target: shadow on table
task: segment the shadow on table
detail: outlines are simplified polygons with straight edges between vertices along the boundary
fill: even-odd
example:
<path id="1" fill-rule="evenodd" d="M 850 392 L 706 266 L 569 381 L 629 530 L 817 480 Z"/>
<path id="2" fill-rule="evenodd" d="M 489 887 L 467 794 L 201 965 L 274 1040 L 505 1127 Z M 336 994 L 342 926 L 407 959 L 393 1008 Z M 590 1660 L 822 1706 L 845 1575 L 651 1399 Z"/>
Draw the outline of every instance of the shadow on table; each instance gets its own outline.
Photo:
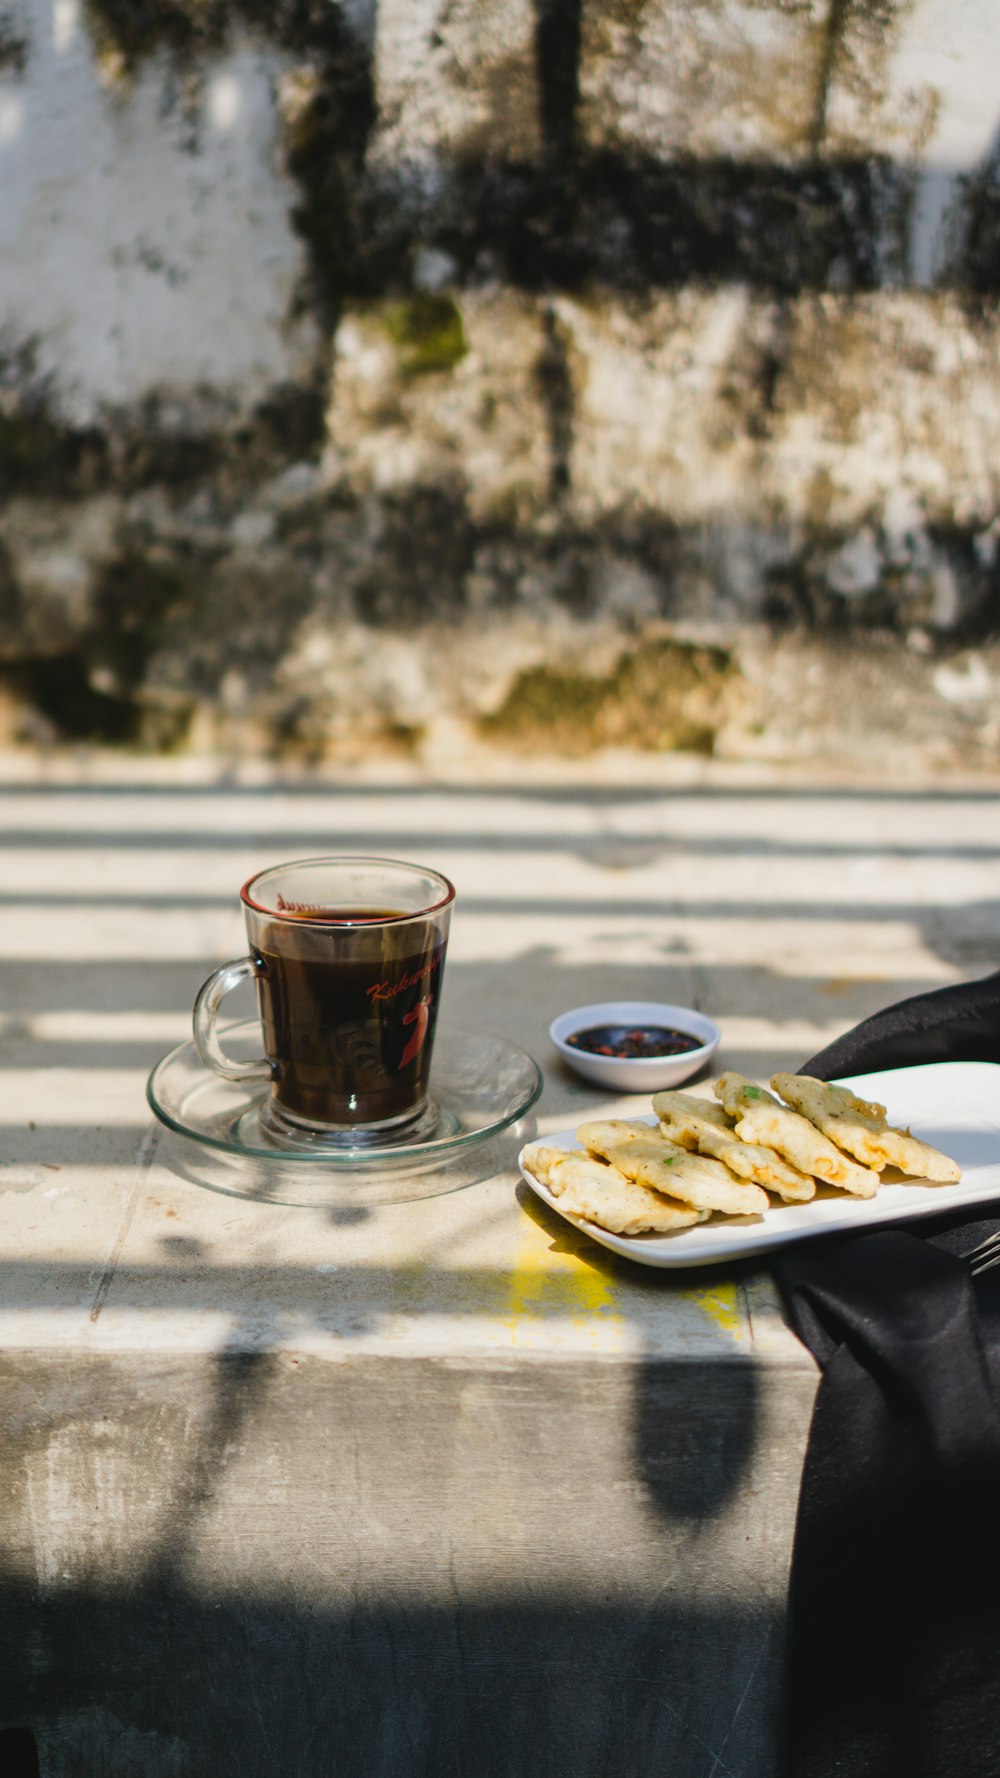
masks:
<path id="1" fill-rule="evenodd" d="M 391 1359 L 359 1350 L 349 1365 L 261 1343 L 253 1306 L 264 1288 L 273 1330 L 275 1306 L 321 1321 L 329 1279 L 207 1267 L 182 1255 L 162 1272 L 130 1270 L 116 1280 L 116 1311 L 162 1312 L 169 1300 L 229 1317 L 227 1349 L 213 1358 L 171 1353 L 9 1354 L 0 1367 L 0 1433 L 3 1439 L 0 1722 L 32 1729 L 45 1778 L 107 1773 L 124 1778 L 332 1778 L 529 1778 L 650 1778 L 771 1778 L 778 1754 L 783 1614 L 733 1541 L 759 1436 L 758 1371 L 746 1362 L 642 1361 L 623 1370 L 598 1358 L 564 1367 Z M 86 1270 L 6 1264 L 2 1292 L 9 1306 L 70 1303 L 86 1288 Z M 365 1282 L 354 1280 L 353 1337 L 366 1328 Z M 428 1305 L 462 1286 L 443 1277 L 422 1291 Z"/>
<path id="2" fill-rule="evenodd" d="M 338 1574 L 324 1550 L 323 1526 L 317 1522 L 315 1560 L 337 1605 L 288 1595 L 258 1598 L 236 1570 L 217 1593 L 192 1591 L 171 1569 L 63 1585 L 6 1583 L 0 1590 L 0 1633 L 5 1651 L 0 1716 L 30 1726 L 40 1748 L 42 1778 L 104 1773 L 140 1778 L 332 1778 L 436 1778 L 451 1771 L 477 1778 L 645 1778 L 660 1771 L 674 1778 L 762 1778 L 775 1772 L 781 1703 L 782 1627 L 779 1613 L 763 1604 L 674 1589 L 668 1563 L 638 1599 L 561 1598 L 545 1585 L 506 1587 L 452 1604 L 430 1603 L 406 1584 L 382 1597 L 353 1596 L 359 1577 Z M 594 1541 L 615 1535 L 605 1502 L 595 1501 Z M 258 1537 L 268 1536 L 269 1503 L 262 1499 Z M 429 1590 L 441 1594 L 440 1575 L 429 1574 Z M 539 1515 L 560 1508 L 540 1501 Z"/>
<path id="3" fill-rule="evenodd" d="M 647 1778 L 771 1778 L 775 1768 L 779 1703 L 780 1625 L 765 1611 L 751 1621 L 734 1610 L 695 1601 L 603 1609 L 531 1599 L 498 1599 L 456 1612 L 402 1599 L 332 1610 L 239 1597 L 201 1600 L 165 1585 L 118 1594 L 95 1587 L 49 1594 L 5 1588 L 0 1598 L 0 1621 L 5 1646 L 4 1711 L 33 1726 L 44 1778 L 107 1774 L 112 1778 L 433 1778 L 452 1773 L 484 1778 Z"/>

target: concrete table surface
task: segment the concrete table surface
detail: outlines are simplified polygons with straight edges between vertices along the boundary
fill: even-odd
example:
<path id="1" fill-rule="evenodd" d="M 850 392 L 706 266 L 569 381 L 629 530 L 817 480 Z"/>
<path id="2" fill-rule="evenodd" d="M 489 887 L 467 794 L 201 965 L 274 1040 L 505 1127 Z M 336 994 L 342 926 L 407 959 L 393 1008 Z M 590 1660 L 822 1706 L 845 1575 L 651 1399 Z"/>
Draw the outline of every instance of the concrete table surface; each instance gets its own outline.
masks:
<path id="1" fill-rule="evenodd" d="M 447 1169 L 413 1202 L 351 1204 L 342 1190 L 283 1204 L 256 1200 L 149 1119 L 143 1092 L 150 1065 L 189 1034 L 193 995 L 214 964 L 244 951 L 238 885 L 266 862 L 336 850 L 414 857 L 446 871 L 459 889 L 440 1017 L 517 1042 L 545 1068 L 537 1130 L 558 1131 L 597 1111 L 644 1112 L 646 1101 L 604 1099 L 565 1072 L 547 1043 L 547 1023 L 562 1008 L 602 998 L 650 997 L 699 1005 L 724 1027 L 717 1064 L 760 1076 L 800 1062 L 858 1018 L 903 995 L 996 967 L 998 808 L 992 785 L 861 786 L 665 761 L 633 775 L 535 768 L 489 784 L 359 772 L 333 781 L 178 763 L 9 760 L 0 788 L 4 852 L 0 1313 L 2 1721 L 30 1726 L 45 1778 L 94 1773 L 226 1778 L 231 1774 L 623 1778 L 770 1778 L 778 1755 L 784 1606 L 798 1485 L 817 1376 L 785 1324 L 768 1274 L 739 1268 L 665 1274 L 617 1260 L 535 1202 L 513 1164 L 523 1128 L 488 1149 L 459 1190 Z"/>

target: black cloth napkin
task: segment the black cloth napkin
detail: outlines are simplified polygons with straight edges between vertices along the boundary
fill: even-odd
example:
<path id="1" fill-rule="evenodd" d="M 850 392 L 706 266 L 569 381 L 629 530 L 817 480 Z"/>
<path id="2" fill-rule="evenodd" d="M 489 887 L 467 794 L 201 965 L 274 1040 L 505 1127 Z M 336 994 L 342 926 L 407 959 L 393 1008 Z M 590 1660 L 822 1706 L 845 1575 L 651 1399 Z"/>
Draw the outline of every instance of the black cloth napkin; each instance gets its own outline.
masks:
<path id="1" fill-rule="evenodd" d="M 965 1256 L 1000 1225 L 1000 1202 L 994 1215 L 966 1211 L 851 1237 L 804 1243 L 774 1256 L 774 1270 L 793 1327 L 822 1367 L 800 1493 L 789 1593 L 786 1778 L 1000 1778 L 1000 1267 L 972 1278 Z M 1000 971 L 982 981 L 910 998 L 870 1018 L 803 1065 L 799 1072 L 825 1079 L 941 1060 L 1000 1060 Z"/>

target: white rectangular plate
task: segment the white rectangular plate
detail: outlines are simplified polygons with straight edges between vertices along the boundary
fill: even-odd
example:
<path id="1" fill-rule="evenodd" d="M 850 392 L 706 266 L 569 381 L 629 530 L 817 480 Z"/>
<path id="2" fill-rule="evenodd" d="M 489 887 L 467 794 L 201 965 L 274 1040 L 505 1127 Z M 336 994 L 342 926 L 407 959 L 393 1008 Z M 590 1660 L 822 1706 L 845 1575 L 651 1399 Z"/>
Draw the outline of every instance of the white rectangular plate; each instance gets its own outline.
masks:
<path id="1" fill-rule="evenodd" d="M 884 1182 L 873 1199 L 858 1199 L 821 1185 L 814 1200 L 800 1204 L 775 1203 L 757 1218 L 722 1218 L 665 1235 L 620 1236 L 576 1218 L 565 1217 L 604 1246 L 644 1265 L 663 1268 L 697 1266 L 737 1259 L 751 1259 L 788 1243 L 823 1234 L 857 1232 L 930 1214 L 955 1211 L 1000 1199 L 1000 1064 L 956 1062 L 923 1065 L 842 1079 L 839 1083 L 886 1106 L 889 1123 L 911 1128 L 913 1134 L 956 1160 L 963 1171 L 959 1183 L 947 1185 L 911 1180 Z M 561 1215 L 560 1201 L 525 1168 L 523 1149 L 518 1159 L 523 1176 L 535 1194 Z M 541 1139 L 549 1146 L 570 1149 L 580 1148 L 572 1130 Z M 657 1124 L 651 1115 L 642 1120 Z"/>

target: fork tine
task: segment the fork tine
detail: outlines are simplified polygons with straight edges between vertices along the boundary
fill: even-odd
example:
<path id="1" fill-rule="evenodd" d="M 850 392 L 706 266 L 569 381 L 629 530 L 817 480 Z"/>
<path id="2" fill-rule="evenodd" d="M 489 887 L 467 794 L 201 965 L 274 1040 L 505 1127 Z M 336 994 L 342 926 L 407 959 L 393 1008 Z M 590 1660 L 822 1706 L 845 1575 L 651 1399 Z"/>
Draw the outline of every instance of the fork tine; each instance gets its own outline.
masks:
<path id="1" fill-rule="evenodd" d="M 995 1228 L 964 1256 L 967 1260 L 972 1261 L 989 1251 L 1000 1242 L 1000 1226 Z"/>
<path id="2" fill-rule="evenodd" d="M 985 1240 L 967 1256 L 970 1262 L 970 1271 L 974 1275 L 1000 1262 L 1000 1230 Z"/>

